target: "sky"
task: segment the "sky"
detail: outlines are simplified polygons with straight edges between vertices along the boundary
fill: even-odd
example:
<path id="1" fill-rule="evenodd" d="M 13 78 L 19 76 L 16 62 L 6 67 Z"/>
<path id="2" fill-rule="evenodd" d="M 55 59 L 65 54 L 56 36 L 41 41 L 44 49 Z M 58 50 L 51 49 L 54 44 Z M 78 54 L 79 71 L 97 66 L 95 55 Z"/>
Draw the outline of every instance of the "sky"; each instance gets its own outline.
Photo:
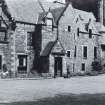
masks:
<path id="1" fill-rule="evenodd" d="M 73 2 L 73 5 L 76 8 L 81 10 L 90 11 L 93 12 L 97 19 L 97 15 L 98 13 L 97 13 L 98 9 L 97 9 L 97 2 L 96 2 L 97 0 L 71 0 Z M 40 1 L 50 1 L 50 2 L 55 1 L 55 0 L 40 0 Z M 9 1 L 12 1 L 12 0 L 9 0 Z M 25 1 L 25 0 L 24 1 Z M 57 0 L 56 0 L 57 1 Z"/>
<path id="2" fill-rule="evenodd" d="M 98 0 L 72 0 L 73 4 L 73 5 L 75 8 L 87 11 L 92 11 L 97 18 L 97 10 L 98 12 L 97 7 L 97 2 L 96 1 Z M 53 0 L 46 0 L 49 1 L 55 1 Z"/>

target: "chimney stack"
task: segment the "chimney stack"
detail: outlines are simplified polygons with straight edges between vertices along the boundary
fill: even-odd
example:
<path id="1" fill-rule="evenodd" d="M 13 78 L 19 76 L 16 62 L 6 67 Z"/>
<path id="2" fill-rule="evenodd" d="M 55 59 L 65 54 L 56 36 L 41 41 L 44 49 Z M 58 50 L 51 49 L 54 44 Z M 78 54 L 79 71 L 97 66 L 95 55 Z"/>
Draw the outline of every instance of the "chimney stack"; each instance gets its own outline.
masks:
<path id="1" fill-rule="evenodd" d="M 65 3 L 71 3 L 73 1 L 71 0 L 65 0 Z"/>

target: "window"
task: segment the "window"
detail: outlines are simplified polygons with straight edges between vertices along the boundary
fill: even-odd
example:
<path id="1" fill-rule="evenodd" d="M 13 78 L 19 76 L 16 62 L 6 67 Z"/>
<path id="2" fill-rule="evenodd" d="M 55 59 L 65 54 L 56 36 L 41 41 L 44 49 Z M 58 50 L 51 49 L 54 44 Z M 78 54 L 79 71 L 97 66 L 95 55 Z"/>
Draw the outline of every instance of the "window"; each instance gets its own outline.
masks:
<path id="1" fill-rule="evenodd" d="M 75 36 L 75 32 L 74 35 L 74 41 L 76 39 Z"/>
<path id="2" fill-rule="evenodd" d="M 53 32 L 53 19 L 51 18 L 46 18 L 46 22 L 47 28 L 48 30 L 52 30 Z"/>
<path id="3" fill-rule="evenodd" d="M 73 72 L 75 72 L 75 64 L 73 64 Z"/>
<path id="4" fill-rule="evenodd" d="M 76 57 L 76 55 L 77 49 L 75 45 L 74 57 Z"/>
<path id="5" fill-rule="evenodd" d="M 105 51 L 105 45 L 103 44 L 101 44 L 102 51 Z"/>
<path id="6" fill-rule="evenodd" d="M 79 38 L 79 28 L 77 28 L 77 35 Z"/>
<path id="7" fill-rule="evenodd" d="M 86 60 L 87 56 L 87 46 L 84 46 L 83 49 L 83 58 L 85 58 Z"/>
<path id="8" fill-rule="evenodd" d="M 2 56 L 0 54 L 0 69 L 2 69 Z"/>
<path id="9" fill-rule="evenodd" d="M 0 29 L 1 27 L 2 21 L 0 19 Z"/>
<path id="10" fill-rule="evenodd" d="M 85 71 L 85 63 L 82 63 L 82 71 Z"/>
<path id="11" fill-rule="evenodd" d="M 68 26 L 68 32 L 71 32 L 71 26 Z"/>
<path id="12" fill-rule="evenodd" d="M 6 41 L 7 39 L 7 35 L 5 31 L 0 31 L 0 41 Z"/>
<path id="13" fill-rule="evenodd" d="M 27 55 L 18 55 L 18 72 L 21 73 L 27 73 Z"/>
<path id="14" fill-rule="evenodd" d="M 27 35 L 27 46 L 30 50 L 32 47 L 32 36 L 33 32 L 28 32 Z"/>
<path id="15" fill-rule="evenodd" d="M 89 29 L 89 38 L 92 38 L 92 29 Z"/>
<path id="16" fill-rule="evenodd" d="M 70 57 L 70 51 L 67 51 L 67 57 Z"/>
<path id="17" fill-rule="evenodd" d="M 97 47 L 94 47 L 94 58 L 97 58 Z"/>

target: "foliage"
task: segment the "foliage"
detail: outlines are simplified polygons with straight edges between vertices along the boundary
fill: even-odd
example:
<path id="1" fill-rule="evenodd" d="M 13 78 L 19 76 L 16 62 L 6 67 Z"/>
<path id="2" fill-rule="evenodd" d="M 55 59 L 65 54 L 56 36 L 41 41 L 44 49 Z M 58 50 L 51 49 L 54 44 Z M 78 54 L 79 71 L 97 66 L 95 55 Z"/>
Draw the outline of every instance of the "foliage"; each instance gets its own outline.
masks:
<path id="1" fill-rule="evenodd" d="M 98 72 L 102 71 L 102 66 L 100 62 L 96 61 L 95 61 L 93 62 L 92 63 L 92 71 L 98 71 Z"/>
<path id="2" fill-rule="evenodd" d="M 7 65 L 5 64 L 3 64 L 3 72 L 7 72 L 8 70 L 7 69 Z"/>

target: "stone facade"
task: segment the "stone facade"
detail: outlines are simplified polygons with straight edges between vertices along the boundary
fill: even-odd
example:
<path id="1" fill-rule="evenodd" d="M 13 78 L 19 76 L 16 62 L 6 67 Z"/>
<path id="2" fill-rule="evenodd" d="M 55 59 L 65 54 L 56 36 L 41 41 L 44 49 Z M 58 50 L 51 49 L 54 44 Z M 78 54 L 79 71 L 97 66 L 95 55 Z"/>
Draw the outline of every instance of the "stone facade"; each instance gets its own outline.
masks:
<path id="1" fill-rule="evenodd" d="M 1 62 L 0 67 L 1 73 L 3 70 L 3 64 L 6 64 L 8 70 L 11 70 L 13 74 L 13 78 L 14 77 L 22 75 L 20 74 L 28 76 L 32 69 L 38 69 L 37 71 L 41 73 L 47 73 L 54 77 L 59 76 L 63 76 L 68 74 L 72 74 L 90 72 L 92 69 L 92 65 L 91 67 L 92 62 L 96 60 L 101 61 L 102 65 L 105 65 L 105 58 L 104 60 L 105 54 L 105 44 L 104 40 L 105 28 L 102 24 L 97 23 L 95 18 L 93 14 L 92 13 L 79 10 L 73 8 L 71 2 L 69 5 L 65 3 L 65 6 L 56 8 L 54 9 L 50 9 L 47 11 L 43 13 L 39 14 L 39 18 L 37 20 L 36 24 L 28 22 L 19 21 L 15 21 L 15 29 L 12 29 L 11 23 L 12 24 L 14 24 L 13 18 L 11 21 L 4 13 L 1 19 L 2 24 L 1 25 L 1 29 L 4 27 L 6 31 L 6 35 L 7 40 L 2 42 L 3 41 L 0 41 L 0 58 Z M 1 40 L 5 36 L 2 32 L 2 29 L 0 35 Z"/>
<path id="2" fill-rule="evenodd" d="M 59 47 L 55 44 L 54 43 L 53 47 L 49 47 L 50 51 L 48 51 L 49 53 L 50 54 L 46 57 L 49 58 L 49 73 L 52 73 L 53 77 L 56 71 L 56 64 L 57 66 L 58 68 L 57 69 L 59 72 L 59 68 L 62 71 L 63 75 L 67 74 L 67 72 L 75 74 L 77 73 L 81 73 L 90 72 L 92 69 L 92 62 L 96 60 L 100 61 L 101 55 L 101 51 L 102 51 L 101 47 L 100 40 L 102 40 L 102 36 L 101 38 L 102 33 L 100 33 L 97 29 L 95 24 L 97 24 L 96 20 L 93 14 L 79 10 L 76 9 L 72 7 L 72 4 L 69 4 L 69 5 L 64 12 L 59 21 L 58 28 L 58 34 L 57 32 L 57 28 L 53 28 L 53 25 L 56 24 L 56 18 L 60 17 L 55 15 L 61 9 L 59 8 L 58 8 L 54 10 L 49 10 L 47 14 L 45 16 L 45 21 L 44 21 L 47 26 L 45 26 L 41 29 L 43 29 L 42 34 L 42 54 L 44 52 L 43 50 L 46 50 L 46 46 L 51 42 L 53 41 L 53 42 L 57 40 L 60 41 L 61 44 L 65 51 L 65 53 L 64 55 L 60 55 L 61 53 L 59 50 L 59 48 L 56 49 L 54 53 L 57 53 L 53 55 L 53 49 L 57 47 Z M 62 66 L 62 68 L 60 68 L 59 67 L 60 58 L 62 59 L 62 63 L 60 66 Z M 44 54 L 41 55 L 43 56 L 47 56 Z M 57 33 L 58 35 L 58 39 L 57 38 Z M 57 57 L 58 61 L 58 62 L 56 60 Z M 51 20 L 49 23 L 49 19 Z M 57 62 L 58 64 L 58 65 L 55 63 Z M 57 12 L 55 13 L 53 11 Z M 53 22 L 53 23 L 50 22 L 54 21 Z M 58 53 L 55 52 L 59 51 L 58 52 Z"/>
<path id="3" fill-rule="evenodd" d="M 35 26 L 31 25 L 21 24 L 17 24 L 17 28 L 16 28 L 14 33 L 15 39 L 15 59 L 16 65 L 15 63 L 16 67 L 15 69 L 18 73 L 19 60 L 19 56 L 18 58 L 19 54 L 21 57 L 22 55 L 25 56 L 26 56 L 26 61 L 27 59 L 26 63 L 23 59 L 24 64 L 25 62 L 27 67 L 26 68 L 26 72 L 29 73 L 33 66 L 34 54 L 34 50 L 32 44 L 32 34 L 35 30 Z"/>

